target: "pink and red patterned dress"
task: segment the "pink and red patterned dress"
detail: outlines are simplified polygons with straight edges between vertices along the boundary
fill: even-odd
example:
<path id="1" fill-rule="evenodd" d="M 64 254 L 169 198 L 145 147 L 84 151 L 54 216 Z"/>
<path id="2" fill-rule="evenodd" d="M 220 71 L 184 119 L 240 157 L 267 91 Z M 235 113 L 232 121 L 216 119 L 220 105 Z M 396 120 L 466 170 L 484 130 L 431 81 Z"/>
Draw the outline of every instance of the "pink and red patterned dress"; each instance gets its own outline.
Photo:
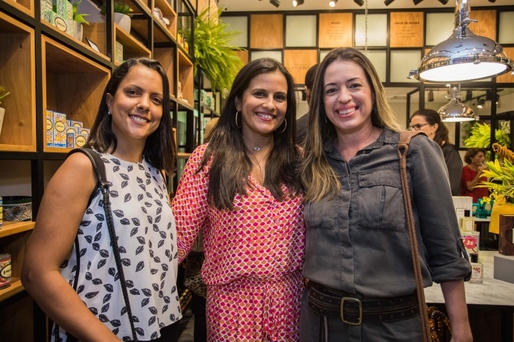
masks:
<path id="1" fill-rule="evenodd" d="M 235 195 L 234 210 L 219 210 L 208 205 L 207 196 L 209 162 L 202 171 L 196 173 L 207 145 L 202 145 L 195 150 L 187 162 L 172 203 L 172 207 L 176 222 L 179 257 L 181 263 L 194 243 L 196 237 L 202 228 L 205 258 L 202 270 L 202 277 L 207 286 L 207 325 L 209 341 L 281 341 L 298 341 L 300 301 L 303 290 L 301 271 L 304 254 L 305 235 L 302 196 L 290 197 L 283 201 L 276 200 L 268 189 L 260 185 L 250 175 L 249 180 L 254 187 L 248 187 L 246 196 Z M 289 194 L 288 190 L 283 186 L 284 193 Z"/>

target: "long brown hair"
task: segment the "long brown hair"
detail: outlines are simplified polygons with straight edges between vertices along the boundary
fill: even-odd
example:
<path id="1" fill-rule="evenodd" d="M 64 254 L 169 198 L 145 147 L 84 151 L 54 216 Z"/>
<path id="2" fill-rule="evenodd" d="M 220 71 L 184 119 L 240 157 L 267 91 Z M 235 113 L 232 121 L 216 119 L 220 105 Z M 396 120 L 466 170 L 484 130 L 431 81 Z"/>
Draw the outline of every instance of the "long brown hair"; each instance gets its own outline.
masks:
<path id="1" fill-rule="evenodd" d="M 336 131 L 332 122 L 328 120 L 324 106 L 324 80 L 327 67 L 335 61 L 351 61 L 362 68 L 371 87 L 374 101 L 371 117 L 372 125 L 381 128 L 388 128 L 395 131 L 401 130 L 394 113 L 387 101 L 385 91 L 374 67 L 370 60 L 361 52 L 353 48 L 338 48 L 331 51 L 320 64 L 316 74 L 311 98 L 309 124 L 310 128 L 304 144 L 305 156 L 300 168 L 300 175 L 306 190 L 305 201 L 318 201 L 326 197 L 336 196 L 340 189 L 340 185 L 337 175 L 328 163 L 325 148 L 326 143 L 337 138 Z"/>
<path id="2" fill-rule="evenodd" d="M 299 193 L 301 189 L 301 183 L 298 176 L 298 167 L 300 160 L 300 152 L 295 145 L 296 100 L 293 78 L 281 63 L 271 58 L 261 58 L 253 61 L 244 66 L 236 76 L 218 122 L 213 131 L 198 172 L 204 167 L 212 157 L 212 162 L 209 172 L 209 187 L 207 196 L 210 204 L 219 209 L 233 209 L 233 202 L 236 194 L 245 195 L 252 164 L 246 150 L 241 129 L 242 125 L 241 120 L 242 115 L 236 115 L 237 110 L 235 105 L 236 99 L 242 99 L 244 92 L 255 77 L 267 73 L 272 73 L 278 71 L 283 74 L 287 82 L 287 108 L 285 117 L 286 122 L 278 127 L 273 133 L 273 147 L 270 153 L 265 172 L 264 186 L 269 189 L 275 198 L 282 200 L 287 196 L 282 190 L 281 185 L 287 186 L 293 195 Z"/>

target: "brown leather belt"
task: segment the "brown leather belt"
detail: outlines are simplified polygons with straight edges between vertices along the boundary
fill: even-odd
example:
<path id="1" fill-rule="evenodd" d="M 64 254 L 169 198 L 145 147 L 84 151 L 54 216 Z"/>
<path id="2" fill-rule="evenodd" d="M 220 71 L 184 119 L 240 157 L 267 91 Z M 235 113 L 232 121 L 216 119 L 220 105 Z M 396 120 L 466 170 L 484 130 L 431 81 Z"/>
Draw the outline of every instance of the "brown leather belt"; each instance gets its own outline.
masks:
<path id="1" fill-rule="evenodd" d="M 333 317 L 338 317 L 345 323 L 351 325 L 359 325 L 367 321 L 396 321 L 416 317 L 419 313 L 417 298 L 416 292 L 411 295 L 389 298 L 367 299 L 360 296 L 342 291 L 329 288 L 315 282 L 309 281 L 308 285 L 309 289 L 308 303 L 309 307 L 319 315 Z"/>

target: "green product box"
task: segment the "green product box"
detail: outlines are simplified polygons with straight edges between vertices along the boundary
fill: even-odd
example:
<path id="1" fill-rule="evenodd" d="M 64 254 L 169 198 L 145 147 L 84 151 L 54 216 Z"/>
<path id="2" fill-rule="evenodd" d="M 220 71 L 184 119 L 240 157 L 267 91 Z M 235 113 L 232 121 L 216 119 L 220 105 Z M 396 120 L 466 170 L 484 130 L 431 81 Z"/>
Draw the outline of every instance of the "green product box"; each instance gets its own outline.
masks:
<path id="1" fill-rule="evenodd" d="M 53 11 L 52 2 L 52 0 L 42 0 L 41 2 L 40 9 L 41 17 L 45 18 L 44 17 L 45 12 L 49 11 Z"/>
<path id="2" fill-rule="evenodd" d="M 51 10 L 48 10 L 42 13 L 44 14 L 42 15 L 43 19 L 44 20 L 51 24 L 51 25 L 55 25 L 55 19 L 57 16 L 57 14 Z"/>

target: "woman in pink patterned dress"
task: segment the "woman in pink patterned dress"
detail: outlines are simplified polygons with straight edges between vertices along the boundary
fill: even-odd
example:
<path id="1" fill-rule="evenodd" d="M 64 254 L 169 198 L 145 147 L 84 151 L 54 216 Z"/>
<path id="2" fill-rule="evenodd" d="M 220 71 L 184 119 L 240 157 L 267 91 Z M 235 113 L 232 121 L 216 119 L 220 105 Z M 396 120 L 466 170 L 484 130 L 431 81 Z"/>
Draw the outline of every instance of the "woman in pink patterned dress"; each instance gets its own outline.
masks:
<path id="1" fill-rule="evenodd" d="M 295 130 L 296 104 L 293 78 L 279 62 L 266 58 L 253 61 L 243 67 L 236 77 L 220 118 L 209 142 L 196 148 L 185 166 L 172 206 L 177 226 L 179 262 L 185 258 L 201 228 L 203 233 L 205 259 L 202 270 L 202 277 L 207 286 L 207 331 L 209 341 L 283 341 L 298 341 L 299 310 L 303 284 L 301 273 L 304 249 L 303 194 L 297 171 L 301 153 L 295 145 Z"/>

